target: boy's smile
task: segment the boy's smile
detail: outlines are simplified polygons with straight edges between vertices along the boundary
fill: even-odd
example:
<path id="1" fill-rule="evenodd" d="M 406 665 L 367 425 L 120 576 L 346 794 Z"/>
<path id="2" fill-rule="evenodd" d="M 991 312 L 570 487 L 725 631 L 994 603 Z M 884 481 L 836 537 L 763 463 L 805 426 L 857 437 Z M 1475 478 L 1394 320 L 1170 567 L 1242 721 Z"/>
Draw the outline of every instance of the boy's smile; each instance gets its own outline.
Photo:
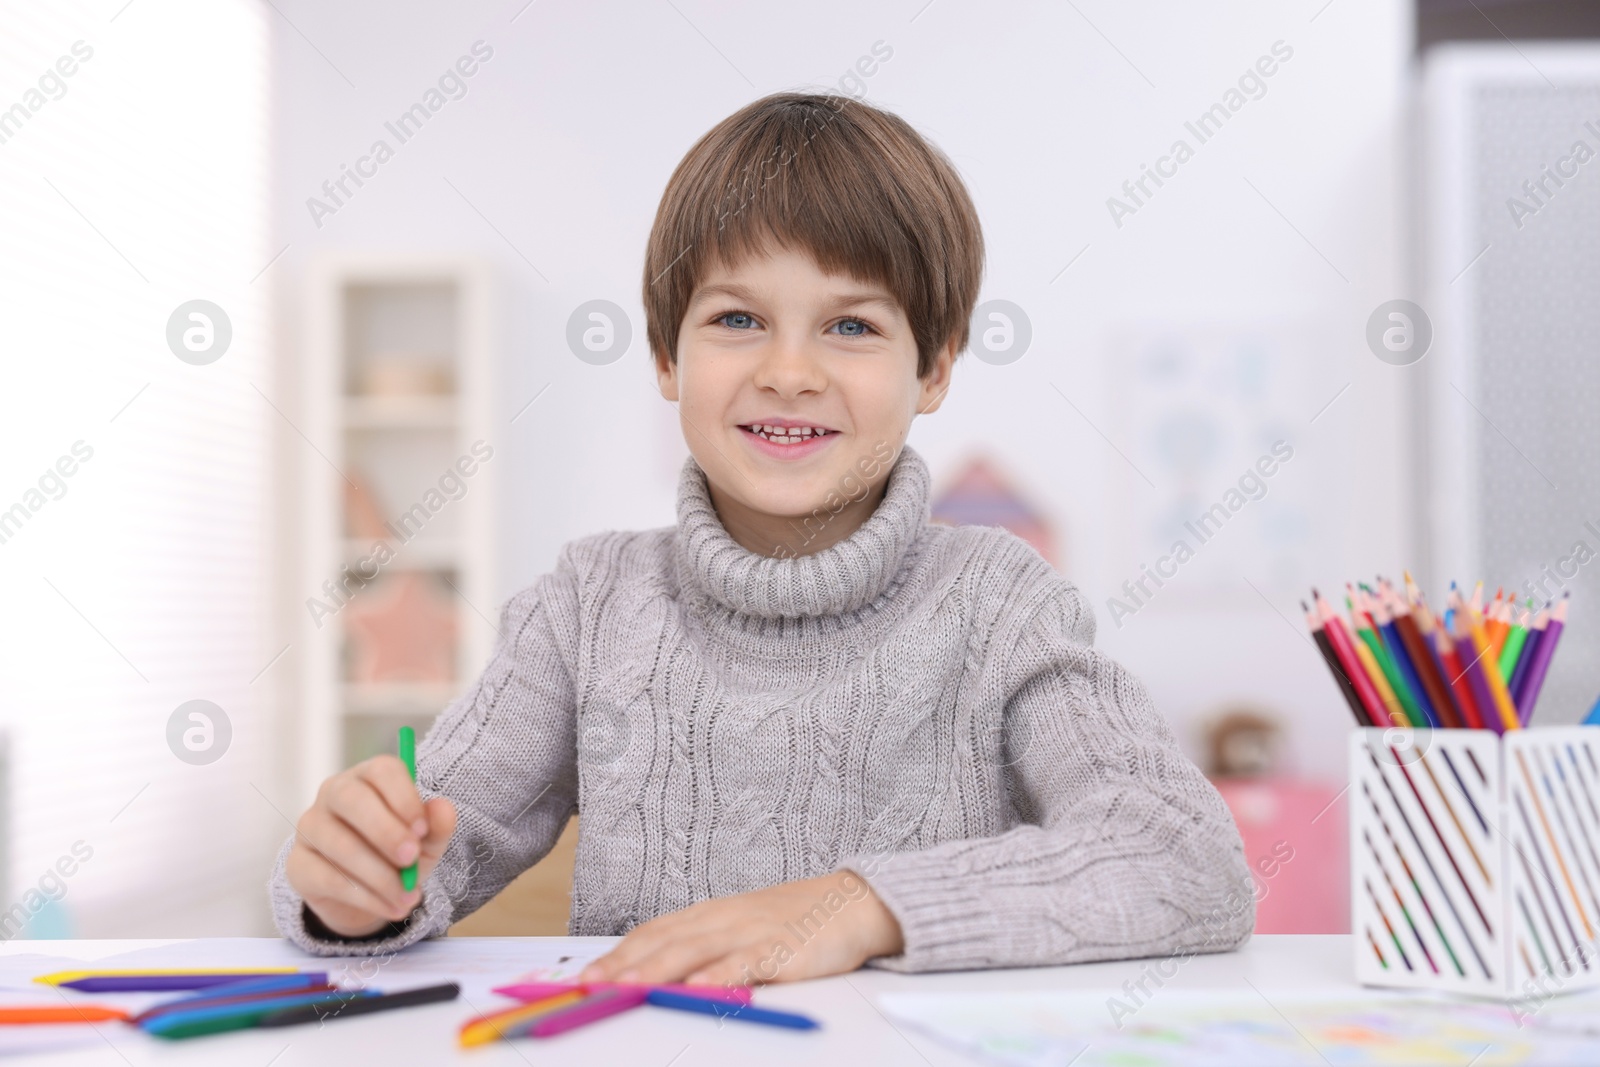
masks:
<path id="1" fill-rule="evenodd" d="M 739 428 L 753 439 L 751 443 L 765 453 L 781 460 L 792 460 L 811 455 L 837 440 L 839 431 L 826 427 L 779 418 L 766 418 Z"/>
<path id="2" fill-rule="evenodd" d="M 735 542 L 765 556 L 818 552 L 848 537 L 874 512 L 914 416 L 937 409 L 949 384 L 954 342 L 939 353 L 927 378 L 919 380 L 917 343 L 904 311 L 882 285 L 823 271 L 808 252 L 779 248 L 769 254 L 753 254 L 735 269 L 715 264 L 692 297 L 679 331 L 676 362 L 657 364 L 662 396 L 678 403 L 686 442 L 706 476 L 719 517 Z M 829 518 L 821 532 L 797 546 L 794 525 L 819 510 Z"/>

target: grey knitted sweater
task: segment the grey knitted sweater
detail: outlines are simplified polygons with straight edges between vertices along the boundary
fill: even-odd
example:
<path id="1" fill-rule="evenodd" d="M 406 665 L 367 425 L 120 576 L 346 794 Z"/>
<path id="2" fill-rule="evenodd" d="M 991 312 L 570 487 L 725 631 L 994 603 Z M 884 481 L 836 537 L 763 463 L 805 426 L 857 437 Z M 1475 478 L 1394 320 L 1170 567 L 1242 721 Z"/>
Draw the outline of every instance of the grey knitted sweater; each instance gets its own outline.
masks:
<path id="1" fill-rule="evenodd" d="M 497 648 L 475 686 L 443 711 L 418 748 L 419 791 L 453 799 L 459 827 L 410 920 L 374 938 L 354 942 L 316 936 L 284 874 L 285 842 L 269 885 L 278 929 L 298 947 L 322 954 L 379 954 L 446 931 L 547 853 L 570 817 L 581 811 L 569 930 L 576 935 L 612 935 L 695 902 L 849 868 L 864 878 L 902 926 L 904 954 L 872 962 L 903 971 L 1032 965 L 1230 949 L 1249 937 L 1256 903 L 1239 836 L 1221 797 L 1182 754 L 1139 680 L 1092 647 L 1095 623 L 1088 601 L 1021 540 L 1000 529 L 930 525 L 928 470 L 918 454 L 904 448 L 875 514 L 849 538 L 817 554 L 782 560 L 753 554 L 732 541 L 713 510 L 703 474 L 691 458 L 681 474 L 676 527 L 587 537 L 566 545 L 555 569 L 504 605 Z"/>

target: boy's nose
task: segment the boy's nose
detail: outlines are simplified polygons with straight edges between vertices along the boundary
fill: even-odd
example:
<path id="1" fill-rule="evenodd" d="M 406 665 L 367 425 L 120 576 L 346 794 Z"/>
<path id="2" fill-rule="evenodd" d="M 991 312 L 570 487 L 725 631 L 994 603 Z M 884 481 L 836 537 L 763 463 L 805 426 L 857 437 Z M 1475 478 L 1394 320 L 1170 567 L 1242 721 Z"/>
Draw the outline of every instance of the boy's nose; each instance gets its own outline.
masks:
<path id="1" fill-rule="evenodd" d="M 786 397 L 821 391 L 828 382 L 822 365 L 803 338 L 776 337 L 768 346 L 754 374 L 754 384 L 759 388 L 770 389 Z"/>

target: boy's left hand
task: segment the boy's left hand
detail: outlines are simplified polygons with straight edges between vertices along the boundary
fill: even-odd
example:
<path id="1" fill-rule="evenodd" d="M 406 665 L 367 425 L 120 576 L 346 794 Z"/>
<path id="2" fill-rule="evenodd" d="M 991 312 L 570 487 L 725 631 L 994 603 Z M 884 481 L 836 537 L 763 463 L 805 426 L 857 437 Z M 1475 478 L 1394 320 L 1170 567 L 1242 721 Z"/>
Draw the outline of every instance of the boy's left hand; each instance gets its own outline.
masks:
<path id="1" fill-rule="evenodd" d="M 588 982 L 686 983 L 712 985 L 801 980 L 848 972 L 874 957 L 901 953 L 903 942 L 899 923 L 859 876 L 848 870 L 821 877 L 786 883 L 749 893 L 703 901 L 637 926 L 612 950 L 586 967 L 578 980 Z"/>

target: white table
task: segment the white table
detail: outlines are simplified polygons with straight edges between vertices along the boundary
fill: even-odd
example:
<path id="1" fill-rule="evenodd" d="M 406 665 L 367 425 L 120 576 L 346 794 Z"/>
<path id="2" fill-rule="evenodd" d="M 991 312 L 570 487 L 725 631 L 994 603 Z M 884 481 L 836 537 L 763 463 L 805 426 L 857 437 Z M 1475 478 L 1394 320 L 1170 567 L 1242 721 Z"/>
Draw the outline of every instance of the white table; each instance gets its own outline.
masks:
<path id="1" fill-rule="evenodd" d="M 830 979 L 766 987 L 757 993 L 758 1005 L 803 1012 L 823 1022 L 819 1032 L 795 1032 L 645 1007 L 550 1040 L 505 1042 L 468 1050 L 457 1048 L 456 1031 L 474 1010 L 510 1006 L 485 991 L 517 975 L 516 965 L 496 973 L 482 962 L 486 952 L 508 961 L 550 939 L 444 938 L 410 949 L 372 981 L 376 987 L 398 989 L 423 983 L 414 968 L 425 962 L 431 973 L 448 977 L 452 960 L 478 959 L 477 974 L 461 974 L 464 1000 L 335 1021 L 324 1025 L 248 1031 L 169 1043 L 124 1024 L 100 1024 L 97 1043 L 37 1056 L 35 1061 L 55 1065 L 219 1064 L 282 1067 L 328 1064 L 343 1067 L 395 1067 L 412 1064 L 522 1065 L 684 1067 L 816 1064 L 880 1067 L 971 1064 L 970 1060 L 915 1032 L 895 1028 L 877 1011 L 873 998 L 891 991 L 1024 991 L 1064 989 L 1119 992 L 1125 981 L 1136 980 L 1152 961 L 1129 961 L 1034 969 L 902 975 L 869 969 Z M 1238 952 L 1189 958 L 1165 987 L 1212 991 L 1257 988 L 1267 994 L 1296 991 L 1338 993 L 1355 991 L 1348 935 L 1268 935 L 1256 937 Z M 40 973 L 36 956 L 64 956 L 89 962 L 140 949 L 159 952 L 163 966 L 215 964 L 215 941 L 13 941 L 0 944 L 0 975 L 10 981 Z M 312 969 L 331 961 L 299 955 L 278 939 L 228 939 L 228 964 L 298 964 Z"/>

